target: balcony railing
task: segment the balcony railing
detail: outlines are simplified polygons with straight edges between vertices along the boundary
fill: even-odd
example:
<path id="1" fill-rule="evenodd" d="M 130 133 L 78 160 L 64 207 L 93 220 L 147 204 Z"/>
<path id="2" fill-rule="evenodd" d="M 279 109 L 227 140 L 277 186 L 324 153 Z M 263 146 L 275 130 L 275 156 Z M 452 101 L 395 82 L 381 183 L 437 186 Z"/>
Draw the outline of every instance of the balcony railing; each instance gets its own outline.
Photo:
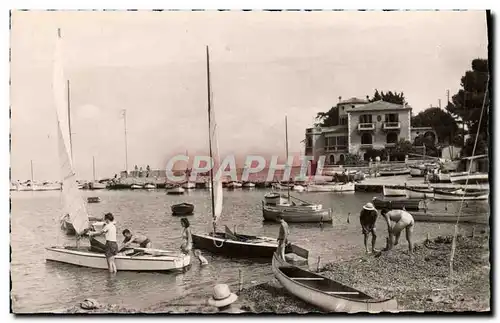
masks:
<path id="1" fill-rule="evenodd" d="M 400 129 L 401 125 L 400 126 L 400 122 L 384 122 L 383 127 L 384 130 L 391 130 Z"/>
<path id="2" fill-rule="evenodd" d="M 386 143 L 385 146 L 387 148 L 389 148 L 396 147 L 396 143 Z"/>
<path id="3" fill-rule="evenodd" d="M 358 131 L 370 131 L 375 130 L 375 124 L 373 123 L 359 123 L 358 126 Z"/>
<path id="4" fill-rule="evenodd" d="M 327 152 L 342 152 L 347 151 L 347 146 L 328 146 L 330 147 L 326 147 L 325 150 Z"/>
<path id="5" fill-rule="evenodd" d="M 363 142 L 360 146 L 360 148 L 373 148 L 373 143 L 367 144 L 365 143 L 364 145 Z"/>

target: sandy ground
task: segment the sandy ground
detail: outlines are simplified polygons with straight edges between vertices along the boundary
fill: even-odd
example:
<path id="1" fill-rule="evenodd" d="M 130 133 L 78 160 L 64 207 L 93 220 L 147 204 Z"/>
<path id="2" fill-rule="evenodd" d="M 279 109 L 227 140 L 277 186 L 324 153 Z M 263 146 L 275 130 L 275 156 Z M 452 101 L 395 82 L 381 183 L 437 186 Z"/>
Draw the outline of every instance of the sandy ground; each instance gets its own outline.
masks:
<path id="1" fill-rule="evenodd" d="M 489 233 L 483 231 L 472 237 L 458 236 L 454 263 L 454 279 L 449 279 L 449 262 L 452 237 L 441 237 L 416 245 L 414 255 L 409 255 L 405 244 L 389 252 L 384 252 L 378 258 L 368 254 L 361 258 L 326 265 L 319 270 L 321 274 L 358 289 L 374 297 L 384 298 L 393 297 L 397 298 L 399 310 L 408 311 L 490 311 L 490 272 Z M 236 306 L 250 312 L 263 313 L 298 313 L 319 312 L 316 308 L 288 294 L 273 277 L 269 282 L 245 289 L 240 294 Z M 82 310 L 78 304 L 64 312 L 68 313 L 137 313 L 141 312 L 208 313 L 216 311 L 206 304 L 206 299 L 186 297 L 172 302 L 159 304 L 145 309 L 128 309 L 113 305 L 102 305 L 96 310 Z"/>

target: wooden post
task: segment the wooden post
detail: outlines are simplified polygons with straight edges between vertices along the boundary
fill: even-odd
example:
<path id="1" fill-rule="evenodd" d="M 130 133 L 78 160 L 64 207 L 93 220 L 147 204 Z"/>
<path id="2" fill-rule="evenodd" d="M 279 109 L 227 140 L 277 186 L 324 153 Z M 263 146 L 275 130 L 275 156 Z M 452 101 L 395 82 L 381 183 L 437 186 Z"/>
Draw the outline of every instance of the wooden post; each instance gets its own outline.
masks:
<path id="1" fill-rule="evenodd" d="M 317 272 L 319 272 L 320 266 L 320 262 L 321 258 L 322 257 L 318 256 L 317 265 Z"/>
<path id="2" fill-rule="evenodd" d="M 430 236 L 428 232 L 427 235 L 426 240 L 429 241 L 430 241 Z"/>
<path id="3" fill-rule="evenodd" d="M 239 269 L 239 292 L 241 292 L 243 288 L 243 276 L 242 271 L 243 270 Z"/>
<path id="4" fill-rule="evenodd" d="M 349 225 L 350 221 L 350 211 L 347 216 L 347 222 Z"/>
<path id="5" fill-rule="evenodd" d="M 472 236 L 470 237 L 474 238 L 475 234 L 475 226 L 473 226 L 472 231 Z"/>

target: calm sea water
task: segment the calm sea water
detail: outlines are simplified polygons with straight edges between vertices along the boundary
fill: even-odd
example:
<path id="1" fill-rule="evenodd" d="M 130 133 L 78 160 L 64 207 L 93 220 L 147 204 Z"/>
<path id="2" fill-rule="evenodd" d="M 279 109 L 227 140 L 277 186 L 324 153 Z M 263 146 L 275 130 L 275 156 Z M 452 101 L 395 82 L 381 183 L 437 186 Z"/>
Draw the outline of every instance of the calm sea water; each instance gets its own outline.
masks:
<path id="1" fill-rule="evenodd" d="M 268 281 L 272 276 L 270 264 L 254 263 L 250 261 L 226 258 L 204 253 L 210 264 L 202 269 L 196 260 L 187 272 L 174 274 L 119 272 L 114 277 L 103 271 L 45 261 L 45 247 L 64 244 L 71 245 L 75 243 L 59 230 L 61 195 L 59 191 L 47 192 L 11 192 L 11 267 L 13 311 L 17 313 L 49 311 L 69 307 L 86 298 L 94 298 L 99 301 L 137 308 L 146 307 L 187 295 L 203 297 L 209 295 L 214 284 L 221 283 L 237 284 L 240 269 L 246 285 Z M 84 196 L 99 196 L 103 202 L 89 205 L 90 215 L 101 216 L 107 211 L 115 214 L 119 232 L 126 228 L 149 235 L 156 247 L 168 249 L 178 249 L 180 245 L 181 228 L 178 217 L 171 216 L 170 207 L 174 203 L 187 202 L 195 204 L 195 214 L 189 217 L 194 232 L 207 232 L 210 228 L 210 196 L 207 190 L 195 190 L 183 196 L 166 195 L 164 190 L 152 191 L 103 191 L 81 191 Z M 310 266 L 316 266 L 317 257 L 321 256 L 321 263 L 359 256 L 363 253 L 362 237 L 358 217 L 362 205 L 373 198 L 374 193 L 293 193 L 298 197 L 333 208 L 334 222 L 320 228 L 319 224 L 291 224 L 291 239 L 311 251 Z M 223 216 L 220 223 L 238 232 L 273 237 L 277 236 L 278 224 L 262 223 L 261 201 L 266 190 L 245 190 L 225 191 Z M 417 223 L 415 229 L 416 240 L 422 240 L 429 233 L 433 236 L 453 233 L 453 224 Z M 385 245 L 386 230 L 383 222 L 379 219 L 379 237 L 376 247 L 381 248 Z M 457 208 L 457 204 L 447 203 L 448 213 Z M 444 210 L 445 205 L 437 203 L 431 207 L 438 210 Z M 462 225 L 461 230 L 470 231 L 470 225 Z M 347 213 L 351 213 L 350 223 L 347 223 Z M 487 210 L 488 203 L 478 206 Z M 403 236 L 402 245 L 407 245 Z"/>

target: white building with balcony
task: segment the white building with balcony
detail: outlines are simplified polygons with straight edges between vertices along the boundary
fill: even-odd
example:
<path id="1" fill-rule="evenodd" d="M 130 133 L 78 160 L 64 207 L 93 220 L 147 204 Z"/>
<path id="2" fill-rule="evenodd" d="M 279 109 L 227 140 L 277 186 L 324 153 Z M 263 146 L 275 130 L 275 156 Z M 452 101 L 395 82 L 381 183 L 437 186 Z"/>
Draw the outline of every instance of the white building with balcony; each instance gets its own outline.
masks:
<path id="1" fill-rule="evenodd" d="M 432 135 L 435 141 L 436 135 L 432 128 L 418 128 L 416 133 L 411 128 L 411 107 L 407 105 L 400 105 L 382 101 L 369 102 L 363 99 L 353 98 L 341 102 L 337 103 L 338 124 L 331 127 L 318 127 L 306 129 L 306 142 L 305 155 L 314 156 L 316 161 L 322 155 L 326 155 L 326 164 L 330 165 L 343 163 L 346 153 L 358 154 L 365 159 L 364 153 L 369 149 L 382 149 L 395 147 L 397 142 L 402 138 L 412 142 L 420 132 Z"/>

